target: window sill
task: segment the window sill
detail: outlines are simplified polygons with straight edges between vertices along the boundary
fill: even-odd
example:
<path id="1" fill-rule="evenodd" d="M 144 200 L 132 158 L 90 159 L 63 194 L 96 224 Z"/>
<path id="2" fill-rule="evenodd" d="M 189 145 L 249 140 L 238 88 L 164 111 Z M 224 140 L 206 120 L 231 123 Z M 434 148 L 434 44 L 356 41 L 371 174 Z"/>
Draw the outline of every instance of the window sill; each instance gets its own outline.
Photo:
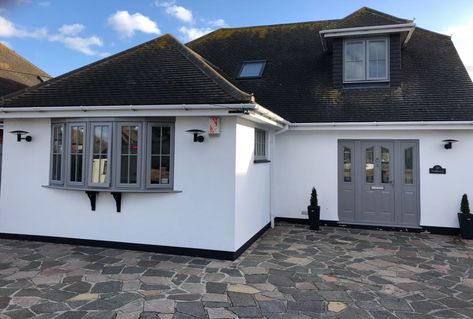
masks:
<path id="1" fill-rule="evenodd" d="M 109 188 L 95 188 L 87 187 L 89 188 L 81 187 L 68 187 L 56 185 L 41 185 L 45 188 L 55 189 L 75 191 L 100 192 L 105 192 L 128 193 L 181 193 L 181 190 L 165 189 L 158 188 L 154 189 L 131 189 Z"/>
<path id="2" fill-rule="evenodd" d="M 253 163 L 256 164 L 266 163 L 270 163 L 272 161 L 265 159 L 256 159 L 258 160 L 254 160 Z"/>

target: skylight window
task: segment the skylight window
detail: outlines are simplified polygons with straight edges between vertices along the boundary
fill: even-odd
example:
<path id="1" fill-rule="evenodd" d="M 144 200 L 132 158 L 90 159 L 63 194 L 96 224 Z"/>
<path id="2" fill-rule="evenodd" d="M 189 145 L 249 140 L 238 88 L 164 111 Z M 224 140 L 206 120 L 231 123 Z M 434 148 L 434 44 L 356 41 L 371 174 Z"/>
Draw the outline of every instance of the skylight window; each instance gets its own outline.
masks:
<path id="1" fill-rule="evenodd" d="M 262 75 L 265 67 L 266 61 L 262 60 L 258 61 L 251 61 L 243 62 L 242 66 L 239 73 L 238 78 L 260 78 Z"/>

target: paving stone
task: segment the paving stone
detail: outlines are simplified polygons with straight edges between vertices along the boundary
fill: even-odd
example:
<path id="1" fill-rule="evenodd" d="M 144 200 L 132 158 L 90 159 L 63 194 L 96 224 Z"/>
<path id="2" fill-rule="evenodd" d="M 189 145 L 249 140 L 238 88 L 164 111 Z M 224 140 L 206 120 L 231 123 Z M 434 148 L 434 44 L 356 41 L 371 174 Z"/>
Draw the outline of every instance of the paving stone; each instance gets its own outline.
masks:
<path id="1" fill-rule="evenodd" d="M 6 318 L 13 319 L 22 319 L 35 317 L 35 314 L 28 309 L 17 309 L 19 310 L 7 311 L 3 313 L 7 316 L 9 316 Z"/>
<path id="2" fill-rule="evenodd" d="M 227 294 L 233 306 L 256 306 L 256 303 L 251 294 L 242 293 L 234 292 L 228 292 Z"/>
<path id="3" fill-rule="evenodd" d="M 298 302 L 288 301 L 287 309 L 290 310 L 298 311 L 309 312 L 319 313 L 324 311 L 324 305 L 325 305 L 323 301 L 313 300 L 311 301 L 300 301 Z"/>
<path id="4" fill-rule="evenodd" d="M 72 292 L 81 293 L 85 293 L 89 291 L 91 287 L 91 284 L 86 282 L 76 282 L 64 288 L 64 290 L 66 290 Z"/>
<path id="5" fill-rule="evenodd" d="M 258 304 L 260 308 L 263 313 L 284 313 L 286 310 L 284 303 L 278 300 L 272 300 L 270 301 L 258 301 Z"/>
<path id="6" fill-rule="evenodd" d="M 178 302 L 177 304 L 176 311 L 181 313 L 200 318 L 205 318 L 206 314 L 203 307 L 201 302 Z"/>
<path id="7" fill-rule="evenodd" d="M 234 313 L 240 318 L 262 318 L 262 316 L 261 312 L 258 307 L 230 307 L 229 310 Z"/>
<path id="8" fill-rule="evenodd" d="M 56 317 L 54 318 L 59 319 L 80 319 L 84 317 L 87 313 L 86 311 L 67 311 L 63 313 Z"/>
<path id="9" fill-rule="evenodd" d="M 209 319 L 222 319 L 233 318 L 237 318 L 237 316 L 235 314 L 224 308 L 206 308 L 206 310 L 208 314 Z"/>
<path id="10" fill-rule="evenodd" d="M 249 294 L 254 294 L 260 292 L 260 291 L 250 286 L 241 284 L 237 284 L 235 285 L 230 285 L 227 287 L 227 291 L 244 293 Z"/>
<path id="11" fill-rule="evenodd" d="M 145 301 L 144 308 L 144 310 L 149 312 L 164 313 L 170 313 L 170 314 L 174 313 L 175 306 L 175 302 L 176 301 L 163 299 L 164 300 L 155 300 Z"/>
<path id="12" fill-rule="evenodd" d="M 346 309 L 347 307 L 347 305 L 341 302 L 329 302 L 327 307 L 328 311 L 338 313 Z"/>
<path id="13" fill-rule="evenodd" d="M 222 283 L 208 282 L 206 284 L 206 292 L 209 293 L 213 293 L 220 294 L 225 293 L 225 292 L 227 288 L 227 284 Z"/>
<path id="14" fill-rule="evenodd" d="M 87 319 L 114 319 L 117 317 L 117 313 L 114 311 L 98 311 L 94 312 L 89 312 L 82 318 Z"/>
<path id="15" fill-rule="evenodd" d="M 47 302 L 45 303 L 37 304 L 31 307 L 31 309 L 34 313 L 38 314 L 47 313 L 51 313 L 70 310 L 69 309 L 64 303 L 59 303 Z"/>
<path id="16" fill-rule="evenodd" d="M 403 299 L 396 298 L 394 299 L 383 298 L 379 299 L 380 304 L 384 306 L 387 309 L 397 311 L 412 311 L 412 309 L 407 302 Z"/>
<path id="17" fill-rule="evenodd" d="M 93 293 L 103 293 L 120 292 L 122 283 L 119 281 L 110 281 L 108 282 L 100 282 L 95 284 L 91 291 Z"/>
<path id="18" fill-rule="evenodd" d="M 109 266 L 103 267 L 102 274 L 108 274 L 106 275 L 114 274 L 118 274 L 123 270 L 124 266 L 123 265 L 121 266 Z"/>
<path id="19" fill-rule="evenodd" d="M 156 269 L 148 269 L 143 275 L 143 276 L 162 277 L 172 277 L 174 274 L 174 272 L 162 270 Z"/>

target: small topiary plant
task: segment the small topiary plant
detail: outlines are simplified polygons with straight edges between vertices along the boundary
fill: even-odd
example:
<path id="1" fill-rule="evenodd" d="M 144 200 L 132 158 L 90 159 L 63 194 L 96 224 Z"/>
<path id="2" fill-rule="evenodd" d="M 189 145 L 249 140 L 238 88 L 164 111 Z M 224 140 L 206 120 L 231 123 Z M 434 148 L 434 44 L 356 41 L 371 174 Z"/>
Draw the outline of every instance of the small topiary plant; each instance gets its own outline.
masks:
<path id="1" fill-rule="evenodd" d="M 469 214 L 470 212 L 469 202 L 468 199 L 467 194 L 464 194 L 462 197 L 460 211 L 465 214 Z"/>
<path id="2" fill-rule="evenodd" d="M 310 206 L 314 207 L 318 206 L 318 197 L 317 192 L 314 186 L 312 189 L 310 201 Z"/>

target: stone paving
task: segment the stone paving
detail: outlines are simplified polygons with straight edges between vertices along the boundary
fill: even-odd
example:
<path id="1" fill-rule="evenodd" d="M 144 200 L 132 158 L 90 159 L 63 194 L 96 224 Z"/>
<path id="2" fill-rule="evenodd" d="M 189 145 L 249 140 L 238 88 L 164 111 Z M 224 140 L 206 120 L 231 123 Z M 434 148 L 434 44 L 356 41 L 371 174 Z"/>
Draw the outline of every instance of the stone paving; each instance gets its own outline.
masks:
<path id="1" fill-rule="evenodd" d="M 384 318 L 473 318 L 473 275 L 472 271 L 473 243 L 449 236 L 324 227 L 318 232 L 309 231 L 307 226 L 281 223 L 269 231 L 235 262 L 121 250 L 9 240 L 0 240 L 0 318 L 72 318 L 144 318 L 180 319 L 203 318 Z"/>

